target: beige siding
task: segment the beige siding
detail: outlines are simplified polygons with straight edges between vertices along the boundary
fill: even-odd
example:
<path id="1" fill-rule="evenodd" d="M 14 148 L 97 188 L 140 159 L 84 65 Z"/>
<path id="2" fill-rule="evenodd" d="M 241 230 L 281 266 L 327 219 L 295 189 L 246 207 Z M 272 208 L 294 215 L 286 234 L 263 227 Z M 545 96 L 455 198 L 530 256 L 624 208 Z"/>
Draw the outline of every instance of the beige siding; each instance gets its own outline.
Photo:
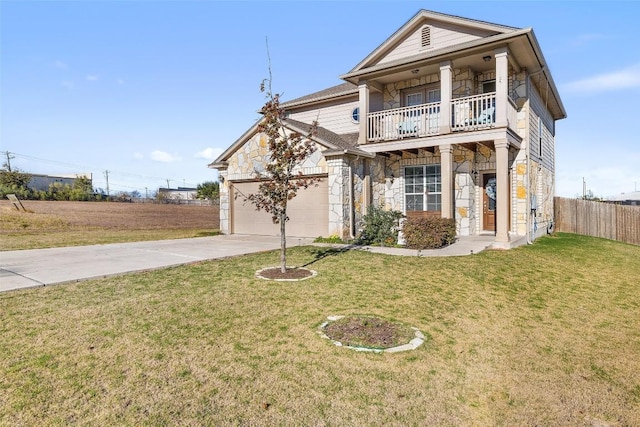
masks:
<path id="1" fill-rule="evenodd" d="M 317 119 L 319 126 L 339 134 L 354 133 L 359 131 L 359 127 L 357 123 L 352 120 L 352 113 L 354 109 L 358 107 L 358 99 L 356 98 L 347 102 L 329 103 L 305 109 L 295 110 L 290 112 L 290 118 L 296 120 L 306 123 L 311 123 Z"/>
<path id="2" fill-rule="evenodd" d="M 546 108 L 538 92 L 534 86 L 530 85 L 529 89 L 530 99 L 530 123 L 529 127 L 530 131 L 530 150 L 531 156 L 549 170 L 554 171 L 555 166 L 554 157 L 555 159 L 554 121 L 549 112 Z M 540 135 L 538 122 L 539 118 L 542 122 L 542 135 Z M 540 136 L 542 139 L 542 152 L 540 152 Z"/>
<path id="3" fill-rule="evenodd" d="M 475 40 L 493 34 L 487 31 L 456 26 L 440 23 L 426 24 L 431 27 L 431 45 L 427 48 L 422 48 L 421 43 L 422 30 L 423 26 L 421 26 L 413 33 L 398 44 L 394 49 L 381 59 L 378 63 L 385 63 L 412 56 L 431 49 L 439 49 Z"/>

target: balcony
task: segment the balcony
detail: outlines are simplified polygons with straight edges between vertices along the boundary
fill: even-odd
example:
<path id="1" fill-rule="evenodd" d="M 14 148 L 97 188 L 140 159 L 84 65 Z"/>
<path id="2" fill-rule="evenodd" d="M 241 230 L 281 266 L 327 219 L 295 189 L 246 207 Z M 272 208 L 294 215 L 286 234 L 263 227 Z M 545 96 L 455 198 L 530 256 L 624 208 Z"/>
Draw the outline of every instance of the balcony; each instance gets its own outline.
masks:
<path id="1" fill-rule="evenodd" d="M 442 134 L 440 118 L 441 114 L 441 102 L 435 102 L 415 106 L 384 110 L 368 114 L 367 121 L 367 142 L 377 142 L 397 140 L 408 138 L 418 138 L 434 136 Z M 451 118 L 449 124 L 451 132 L 465 132 L 474 131 L 496 127 L 496 92 L 453 99 L 450 104 Z M 515 131 L 517 126 L 517 109 L 515 103 L 507 97 L 507 125 Z"/>

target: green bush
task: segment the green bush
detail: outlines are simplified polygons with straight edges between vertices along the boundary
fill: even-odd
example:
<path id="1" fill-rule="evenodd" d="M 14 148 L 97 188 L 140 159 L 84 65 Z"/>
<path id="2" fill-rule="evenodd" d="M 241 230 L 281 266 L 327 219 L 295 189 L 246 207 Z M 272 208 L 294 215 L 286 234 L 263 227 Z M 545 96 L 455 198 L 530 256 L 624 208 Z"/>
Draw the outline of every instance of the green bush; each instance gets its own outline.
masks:
<path id="1" fill-rule="evenodd" d="M 451 244 L 455 241 L 456 233 L 455 219 L 441 218 L 412 218 L 405 221 L 402 226 L 402 231 L 405 241 L 407 247 L 413 249 L 437 249 Z"/>
<path id="2" fill-rule="evenodd" d="M 394 246 L 397 242 L 399 227 L 399 220 L 405 216 L 400 211 L 388 211 L 372 205 L 369 209 L 368 213 L 363 217 L 363 228 L 357 240 L 358 244 L 379 244 L 385 246 Z"/>
<path id="3" fill-rule="evenodd" d="M 322 243 L 341 244 L 345 242 L 337 235 L 332 235 L 328 237 L 324 237 L 320 236 L 314 239 L 313 243 Z"/>

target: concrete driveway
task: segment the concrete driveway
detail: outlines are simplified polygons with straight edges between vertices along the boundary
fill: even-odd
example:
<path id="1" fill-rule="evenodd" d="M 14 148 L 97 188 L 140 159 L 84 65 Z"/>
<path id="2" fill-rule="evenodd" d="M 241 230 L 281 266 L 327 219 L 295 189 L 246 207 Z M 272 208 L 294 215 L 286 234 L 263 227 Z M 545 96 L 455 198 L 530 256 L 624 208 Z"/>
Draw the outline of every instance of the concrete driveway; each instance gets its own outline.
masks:
<path id="1" fill-rule="evenodd" d="M 230 235 L 187 239 L 126 243 L 0 252 L 0 291 L 4 291 L 72 282 L 104 277 L 131 272 L 150 270 L 194 262 L 280 249 L 280 238 L 267 236 Z M 286 240 L 288 247 L 311 243 L 312 239 L 302 239 L 290 237 Z"/>
<path id="2" fill-rule="evenodd" d="M 70 247 L 0 252 L 0 292 L 5 291 L 73 282 L 127 273 L 157 269 L 176 265 L 280 249 L 280 237 L 245 235 L 222 235 L 210 237 Z M 364 246 L 357 249 L 378 253 L 393 255 L 426 257 L 439 256 L 463 256 L 476 254 L 490 247 L 494 239 L 494 236 L 469 236 L 458 238 L 454 244 L 442 249 L 420 251 L 398 248 Z M 313 239 L 307 238 L 287 237 L 287 247 L 312 244 Z"/>

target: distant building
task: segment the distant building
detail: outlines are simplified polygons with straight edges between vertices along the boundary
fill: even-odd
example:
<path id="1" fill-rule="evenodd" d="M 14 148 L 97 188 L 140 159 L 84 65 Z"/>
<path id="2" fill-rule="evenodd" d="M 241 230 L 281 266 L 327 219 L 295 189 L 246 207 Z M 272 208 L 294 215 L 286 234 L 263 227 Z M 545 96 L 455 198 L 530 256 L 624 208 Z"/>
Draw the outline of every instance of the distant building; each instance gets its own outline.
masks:
<path id="1" fill-rule="evenodd" d="M 197 188 L 183 187 L 178 187 L 177 189 L 167 188 L 162 188 L 162 187 L 158 189 L 158 193 L 162 196 L 159 196 L 164 199 L 179 200 L 195 200 L 197 197 Z"/>
<path id="2" fill-rule="evenodd" d="M 625 193 L 615 196 L 610 197 L 605 200 L 606 202 L 624 205 L 640 206 L 640 191 L 635 191 L 633 192 Z"/>
<path id="3" fill-rule="evenodd" d="M 58 183 L 64 185 L 66 184 L 72 187 L 78 178 L 87 178 L 92 183 L 92 173 L 80 173 L 78 174 L 53 175 L 31 174 L 31 179 L 29 182 L 28 187 L 33 190 L 44 191 L 49 190 L 51 184 Z"/>

